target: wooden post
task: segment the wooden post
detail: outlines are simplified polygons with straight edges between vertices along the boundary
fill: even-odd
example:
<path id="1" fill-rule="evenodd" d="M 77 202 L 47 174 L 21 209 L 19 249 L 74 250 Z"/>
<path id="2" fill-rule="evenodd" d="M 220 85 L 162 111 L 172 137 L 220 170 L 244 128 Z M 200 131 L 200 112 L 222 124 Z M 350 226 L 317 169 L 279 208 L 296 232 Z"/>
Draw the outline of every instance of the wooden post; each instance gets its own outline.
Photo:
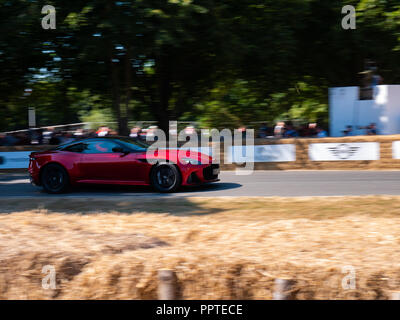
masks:
<path id="1" fill-rule="evenodd" d="M 392 300 L 400 300 L 400 292 L 392 292 L 391 299 Z"/>
<path id="2" fill-rule="evenodd" d="M 159 279 L 158 288 L 158 299 L 161 300 L 172 300 L 176 299 L 176 276 L 174 270 L 163 269 L 158 271 L 158 281 Z"/>
<path id="3" fill-rule="evenodd" d="M 273 300 L 292 300 L 294 297 L 292 292 L 292 288 L 294 284 L 294 281 L 289 279 L 275 279 L 273 295 Z"/>

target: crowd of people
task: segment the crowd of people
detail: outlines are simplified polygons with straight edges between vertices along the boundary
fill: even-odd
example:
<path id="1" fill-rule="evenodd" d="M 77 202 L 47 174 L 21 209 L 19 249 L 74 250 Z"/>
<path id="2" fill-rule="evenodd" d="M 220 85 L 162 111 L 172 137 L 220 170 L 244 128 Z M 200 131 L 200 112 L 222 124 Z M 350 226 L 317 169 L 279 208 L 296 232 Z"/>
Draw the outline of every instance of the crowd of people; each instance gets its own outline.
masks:
<path id="1" fill-rule="evenodd" d="M 360 130 L 365 130 L 364 134 L 367 135 L 377 135 L 378 133 L 377 127 L 375 123 L 372 123 L 367 126 L 358 126 L 357 129 Z M 345 130 L 341 131 L 343 132 L 343 136 L 352 136 L 354 133 L 353 126 L 349 125 L 347 125 L 345 129 Z"/>
<path id="2" fill-rule="evenodd" d="M 57 128 L 51 127 L 36 129 L 32 129 L 6 134 L 0 134 L 0 146 L 31 145 L 29 144 L 48 145 L 57 145 L 74 141 L 82 138 L 111 136 L 118 135 L 117 131 L 113 130 L 106 126 L 100 126 L 97 130 L 91 129 L 84 129 L 80 128 L 73 130 L 61 130 Z M 257 133 L 257 138 L 321 138 L 328 137 L 328 132 L 315 123 L 311 123 L 299 126 L 295 126 L 291 121 L 286 122 L 278 122 L 273 126 L 268 126 L 265 122 L 260 126 Z M 158 127 L 154 126 L 144 129 L 138 126 L 134 126 L 130 131 L 129 137 L 146 140 L 146 136 L 151 136 Z M 372 123 L 364 127 L 357 127 L 358 130 L 365 130 L 365 135 L 378 135 L 376 123 Z M 349 125 L 342 131 L 344 136 L 350 136 L 354 134 L 353 126 Z M 195 134 L 196 130 L 192 125 L 184 129 L 189 134 Z M 246 128 L 240 128 L 245 132 Z"/>
<path id="3" fill-rule="evenodd" d="M 296 138 L 300 137 L 307 138 L 320 138 L 327 137 L 328 135 L 327 131 L 322 128 L 315 123 L 311 123 L 302 125 L 297 127 L 290 121 L 286 122 L 278 122 L 273 126 L 268 126 L 264 122 L 260 127 L 258 133 L 258 138 Z"/>
<path id="4" fill-rule="evenodd" d="M 80 128 L 73 130 L 60 130 L 53 127 L 47 127 L 49 128 L 31 129 L 17 132 L 13 133 L 3 134 L 0 133 L 0 146 L 30 145 L 57 145 L 74 141 L 81 138 L 103 136 L 104 127 L 99 128 L 99 130 L 85 129 Z M 111 135 L 115 135 L 118 133 L 107 128 L 107 134 Z"/>
<path id="5" fill-rule="evenodd" d="M 100 126 L 97 130 L 80 128 L 72 130 L 68 130 L 52 127 L 25 130 L 11 133 L 4 134 L 0 133 L 0 146 L 36 145 L 57 145 L 72 142 L 84 138 L 89 138 L 111 136 L 117 136 L 118 132 L 106 126 Z M 154 131 L 159 127 L 155 126 L 151 126 L 147 128 L 143 128 L 136 126 L 130 130 L 129 137 L 146 140 L 146 136 L 151 136 L 155 134 Z M 189 127 L 191 131 L 193 127 Z"/>
<path id="6" fill-rule="evenodd" d="M 297 137 L 306 138 L 320 138 L 329 137 L 328 132 L 316 123 L 310 123 L 298 126 L 296 126 L 290 121 L 286 122 L 278 122 L 273 126 L 268 126 L 265 122 L 260 126 L 258 130 L 258 138 L 299 138 Z M 359 130 L 364 130 L 363 134 L 359 132 L 356 133 L 352 125 L 347 125 L 342 132 L 344 136 L 350 136 L 359 134 L 372 135 L 378 135 L 378 132 L 376 123 L 371 123 L 366 126 L 357 126 L 356 129 Z"/>

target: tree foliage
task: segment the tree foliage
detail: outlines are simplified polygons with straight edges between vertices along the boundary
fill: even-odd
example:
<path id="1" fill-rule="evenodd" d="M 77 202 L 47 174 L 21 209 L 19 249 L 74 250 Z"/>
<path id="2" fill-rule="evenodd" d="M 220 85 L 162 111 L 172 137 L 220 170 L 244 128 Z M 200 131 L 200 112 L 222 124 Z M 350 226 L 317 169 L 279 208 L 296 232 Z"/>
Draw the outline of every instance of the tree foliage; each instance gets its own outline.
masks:
<path id="1" fill-rule="evenodd" d="M 27 108 L 33 105 L 37 109 L 40 125 L 67 123 L 106 114 L 116 119 L 120 133 L 128 133 L 128 120 L 157 120 L 164 129 L 170 120 L 196 120 L 207 126 L 233 127 L 259 121 L 272 121 L 282 118 L 301 118 L 306 121 L 328 122 L 327 88 L 331 86 L 358 85 L 365 59 L 375 60 L 386 83 L 400 83 L 400 6 L 397 0 L 262 0 L 210 0 L 60 1 L 1 0 L 0 5 L 0 86 L 1 130 L 27 128 Z M 345 4 L 357 5 L 357 30 L 343 30 L 341 26 L 341 9 Z M 41 7 L 46 4 L 55 6 L 57 14 L 57 29 L 44 31 L 41 26 Z"/>

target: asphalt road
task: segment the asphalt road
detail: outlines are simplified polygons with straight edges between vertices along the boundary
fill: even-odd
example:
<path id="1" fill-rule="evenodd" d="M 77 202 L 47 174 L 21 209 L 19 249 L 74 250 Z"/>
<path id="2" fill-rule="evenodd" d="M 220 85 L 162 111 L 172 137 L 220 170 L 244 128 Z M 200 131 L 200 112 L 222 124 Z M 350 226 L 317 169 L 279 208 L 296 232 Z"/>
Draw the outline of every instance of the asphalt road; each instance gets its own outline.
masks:
<path id="1" fill-rule="evenodd" d="M 211 197 L 232 196 L 236 197 L 275 196 L 291 197 L 296 196 L 330 196 L 353 195 L 400 195 L 400 171 L 256 171 L 252 174 L 245 176 L 237 175 L 233 172 L 222 172 L 220 176 L 221 182 L 198 187 L 184 188 L 175 194 L 162 194 L 154 193 L 150 187 L 88 186 L 81 187 L 66 194 L 49 196 L 66 198 L 75 197 L 88 197 L 111 198 L 116 196 L 121 197 L 196 197 Z M 50 197 L 40 189 L 30 184 L 26 174 L 0 173 L 0 198 L 31 197 Z"/>

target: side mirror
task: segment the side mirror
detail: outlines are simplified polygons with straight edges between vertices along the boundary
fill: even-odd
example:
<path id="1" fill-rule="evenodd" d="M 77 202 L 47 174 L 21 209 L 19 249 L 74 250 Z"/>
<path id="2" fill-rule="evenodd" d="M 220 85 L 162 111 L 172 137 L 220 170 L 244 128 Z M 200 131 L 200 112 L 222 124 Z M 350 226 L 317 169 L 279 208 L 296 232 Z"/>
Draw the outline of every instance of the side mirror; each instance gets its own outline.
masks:
<path id="1" fill-rule="evenodd" d="M 115 147 L 111 150 L 115 153 L 123 153 L 124 156 L 130 153 L 130 151 L 121 147 Z"/>

